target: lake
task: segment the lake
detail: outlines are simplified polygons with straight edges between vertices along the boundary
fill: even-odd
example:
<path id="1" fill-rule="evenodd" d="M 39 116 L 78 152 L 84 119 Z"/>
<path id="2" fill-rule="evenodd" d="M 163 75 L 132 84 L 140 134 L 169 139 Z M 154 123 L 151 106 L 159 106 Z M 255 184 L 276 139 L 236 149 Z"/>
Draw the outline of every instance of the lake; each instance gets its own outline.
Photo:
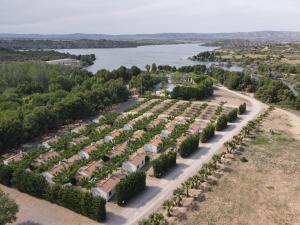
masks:
<path id="1" fill-rule="evenodd" d="M 110 70 L 118 68 L 122 65 L 128 67 L 135 65 L 143 69 L 144 69 L 145 65 L 155 63 L 158 65 L 165 65 L 176 66 L 191 65 L 200 64 L 200 62 L 195 62 L 187 59 L 190 57 L 201 52 L 208 51 L 212 51 L 218 47 L 210 47 L 202 46 L 199 44 L 178 44 L 174 45 L 156 45 L 142 46 L 135 48 L 120 48 L 98 49 L 70 49 L 56 50 L 62 52 L 67 52 L 71 54 L 96 54 L 96 60 L 93 65 L 87 68 L 90 71 L 94 73 L 101 69 L 106 69 Z M 201 63 L 204 64 L 209 65 L 209 63 Z"/>

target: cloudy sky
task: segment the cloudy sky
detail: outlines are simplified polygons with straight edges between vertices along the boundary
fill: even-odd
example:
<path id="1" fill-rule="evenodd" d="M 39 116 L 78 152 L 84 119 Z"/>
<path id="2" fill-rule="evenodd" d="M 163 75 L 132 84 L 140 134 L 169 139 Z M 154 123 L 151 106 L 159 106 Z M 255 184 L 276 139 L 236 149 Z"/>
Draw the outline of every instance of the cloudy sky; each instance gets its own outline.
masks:
<path id="1" fill-rule="evenodd" d="M 149 33 L 172 32 L 197 32 L 201 33 L 212 32 L 225 32 L 248 31 L 271 30 L 279 30 L 300 31 L 300 0 L 0 0 L 0 33 L 40 33 L 44 34 L 55 33 L 95 33 L 118 34 Z"/>

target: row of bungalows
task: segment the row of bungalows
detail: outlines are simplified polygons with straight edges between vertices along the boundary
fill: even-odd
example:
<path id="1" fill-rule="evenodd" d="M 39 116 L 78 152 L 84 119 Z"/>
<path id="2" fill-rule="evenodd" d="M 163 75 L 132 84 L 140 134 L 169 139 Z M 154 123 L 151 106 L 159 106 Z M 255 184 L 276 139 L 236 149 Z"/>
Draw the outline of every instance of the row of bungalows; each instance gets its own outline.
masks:
<path id="1" fill-rule="evenodd" d="M 49 170 L 42 173 L 42 175 L 49 183 L 53 183 L 53 179 L 54 177 L 65 169 L 69 168 L 75 161 L 81 160 L 81 157 L 77 154 L 67 159 L 64 159 L 59 162 L 50 169 Z"/>
<path id="2" fill-rule="evenodd" d="M 189 128 L 187 132 L 187 133 L 192 135 L 197 134 L 199 134 L 202 129 L 207 125 L 207 123 L 203 121 L 196 121 L 192 123 Z"/>
<path id="3" fill-rule="evenodd" d="M 31 166 L 35 168 L 45 163 L 49 160 L 58 156 L 59 156 L 59 153 L 56 151 L 52 149 L 49 150 L 49 151 L 40 155 L 35 159 L 33 161 L 31 164 Z"/>
<path id="4" fill-rule="evenodd" d="M 128 172 L 135 172 L 139 169 L 143 168 L 145 166 L 146 160 L 146 152 L 142 149 L 144 148 L 140 148 L 137 152 L 130 156 L 128 160 L 122 163 L 122 169 Z"/>
<path id="5" fill-rule="evenodd" d="M 146 127 L 147 130 L 153 129 L 155 127 L 161 124 L 164 120 L 160 118 L 156 118 L 158 119 L 155 119 L 149 123 Z"/>
<path id="6" fill-rule="evenodd" d="M 104 140 L 102 139 L 101 139 L 96 142 L 94 142 L 89 145 L 84 147 L 78 154 L 82 159 L 89 159 L 91 153 L 97 149 L 100 145 L 104 144 Z"/>
<path id="7" fill-rule="evenodd" d="M 136 130 L 133 134 L 129 139 L 129 141 L 132 141 L 133 142 L 141 139 L 145 133 L 145 131 L 143 130 Z"/>
<path id="8" fill-rule="evenodd" d="M 186 123 L 186 120 L 187 118 L 180 116 L 176 117 L 175 118 L 175 119 L 171 121 L 166 124 L 164 129 L 161 131 L 161 135 L 163 138 L 167 138 L 174 130 L 177 126 L 181 125 Z"/>
<path id="9" fill-rule="evenodd" d="M 191 107 L 187 108 L 183 113 L 182 116 L 185 117 L 189 118 L 195 115 L 199 109 L 201 105 L 200 103 L 193 103 Z"/>
<path id="10" fill-rule="evenodd" d="M 78 133 L 78 134 L 85 130 L 86 129 L 86 125 L 88 124 L 82 123 L 80 125 L 71 130 L 71 133 Z"/>
<path id="11" fill-rule="evenodd" d="M 27 154 L 26 152 L 20 151 L 19 152 L 15 154 L 4 160 L 3 161 L 4 164 L 7 165 L 13 162 L 17 162 L 22 160 L 24 156 L 28 155 Z"/>
<path id="12" fill-rule="evenodd" d="M 69 144 L 70 147 L 74 146 L 89 139 L 89 137 L 85 136 L 80 136 L 76 138 L 73 138 Z"/>
<path id="13" fill-rule="evenodd" d="M 171 115 L 179 111 L 179 107 L 187 103 L 187 101 L 177 101 L 177 102 L 165 111 L 161 113 L 158 117 L 159 118 L 167 118 Z"/>
<path id="14" fill-rule="evenodd" d="M 121 156 L 119 155 L 123 154 L 127 147 L 128 143 L 128 141 L 124 141 L 126 142 L 123 142 L 114 146 L 113 146 L 112 150 L 107 153 L 106 156 L 110 159 L 115 158 L 113 157 Z"/>

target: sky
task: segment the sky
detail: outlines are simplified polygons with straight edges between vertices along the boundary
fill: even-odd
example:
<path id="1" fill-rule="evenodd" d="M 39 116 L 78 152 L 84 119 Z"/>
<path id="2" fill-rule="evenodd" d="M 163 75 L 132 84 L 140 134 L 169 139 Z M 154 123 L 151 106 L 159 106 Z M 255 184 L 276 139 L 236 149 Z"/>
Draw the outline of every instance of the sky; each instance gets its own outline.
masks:
<path id="1" fill-rule="evenodd" d="M 300 31 L 300 0 L 0 0 L 0 33 L 28 33 L 51 34 L 82 33 L 121 34 L 150 33 L 183 33 L 187 32 L 204 33 L 260 31 L 264 30 L 287 31 Z"/>

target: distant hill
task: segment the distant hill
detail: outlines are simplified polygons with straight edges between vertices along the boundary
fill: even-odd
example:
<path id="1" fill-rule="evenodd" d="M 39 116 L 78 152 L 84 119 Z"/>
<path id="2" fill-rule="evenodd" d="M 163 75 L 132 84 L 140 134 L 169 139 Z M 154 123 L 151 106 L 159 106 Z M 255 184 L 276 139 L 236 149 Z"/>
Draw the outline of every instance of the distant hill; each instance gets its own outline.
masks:
<path id="1" fill-rule="evenodd" d="M 49 34 L 45 35 L 37 34 L 22 34 L 0 33 L 0 39 L 32 39 L 41 40 L 45 39 L 50 40 L 79 40 L 83 39 L 96 40 L 104 39 L 109 40 L 118 40 L 122 41 L 127 40 L 207 40 L 230 39 L 243 39 L 252 40 L 275 41 L 300 41 L 300 32 L 286 31 L 258 31 L 256 32 L 247 32 L 225 33 L 167 33 L 147 34 L 119 35 L 97 34 L 85 34 L 81 33 L 69 34 Z"/>

